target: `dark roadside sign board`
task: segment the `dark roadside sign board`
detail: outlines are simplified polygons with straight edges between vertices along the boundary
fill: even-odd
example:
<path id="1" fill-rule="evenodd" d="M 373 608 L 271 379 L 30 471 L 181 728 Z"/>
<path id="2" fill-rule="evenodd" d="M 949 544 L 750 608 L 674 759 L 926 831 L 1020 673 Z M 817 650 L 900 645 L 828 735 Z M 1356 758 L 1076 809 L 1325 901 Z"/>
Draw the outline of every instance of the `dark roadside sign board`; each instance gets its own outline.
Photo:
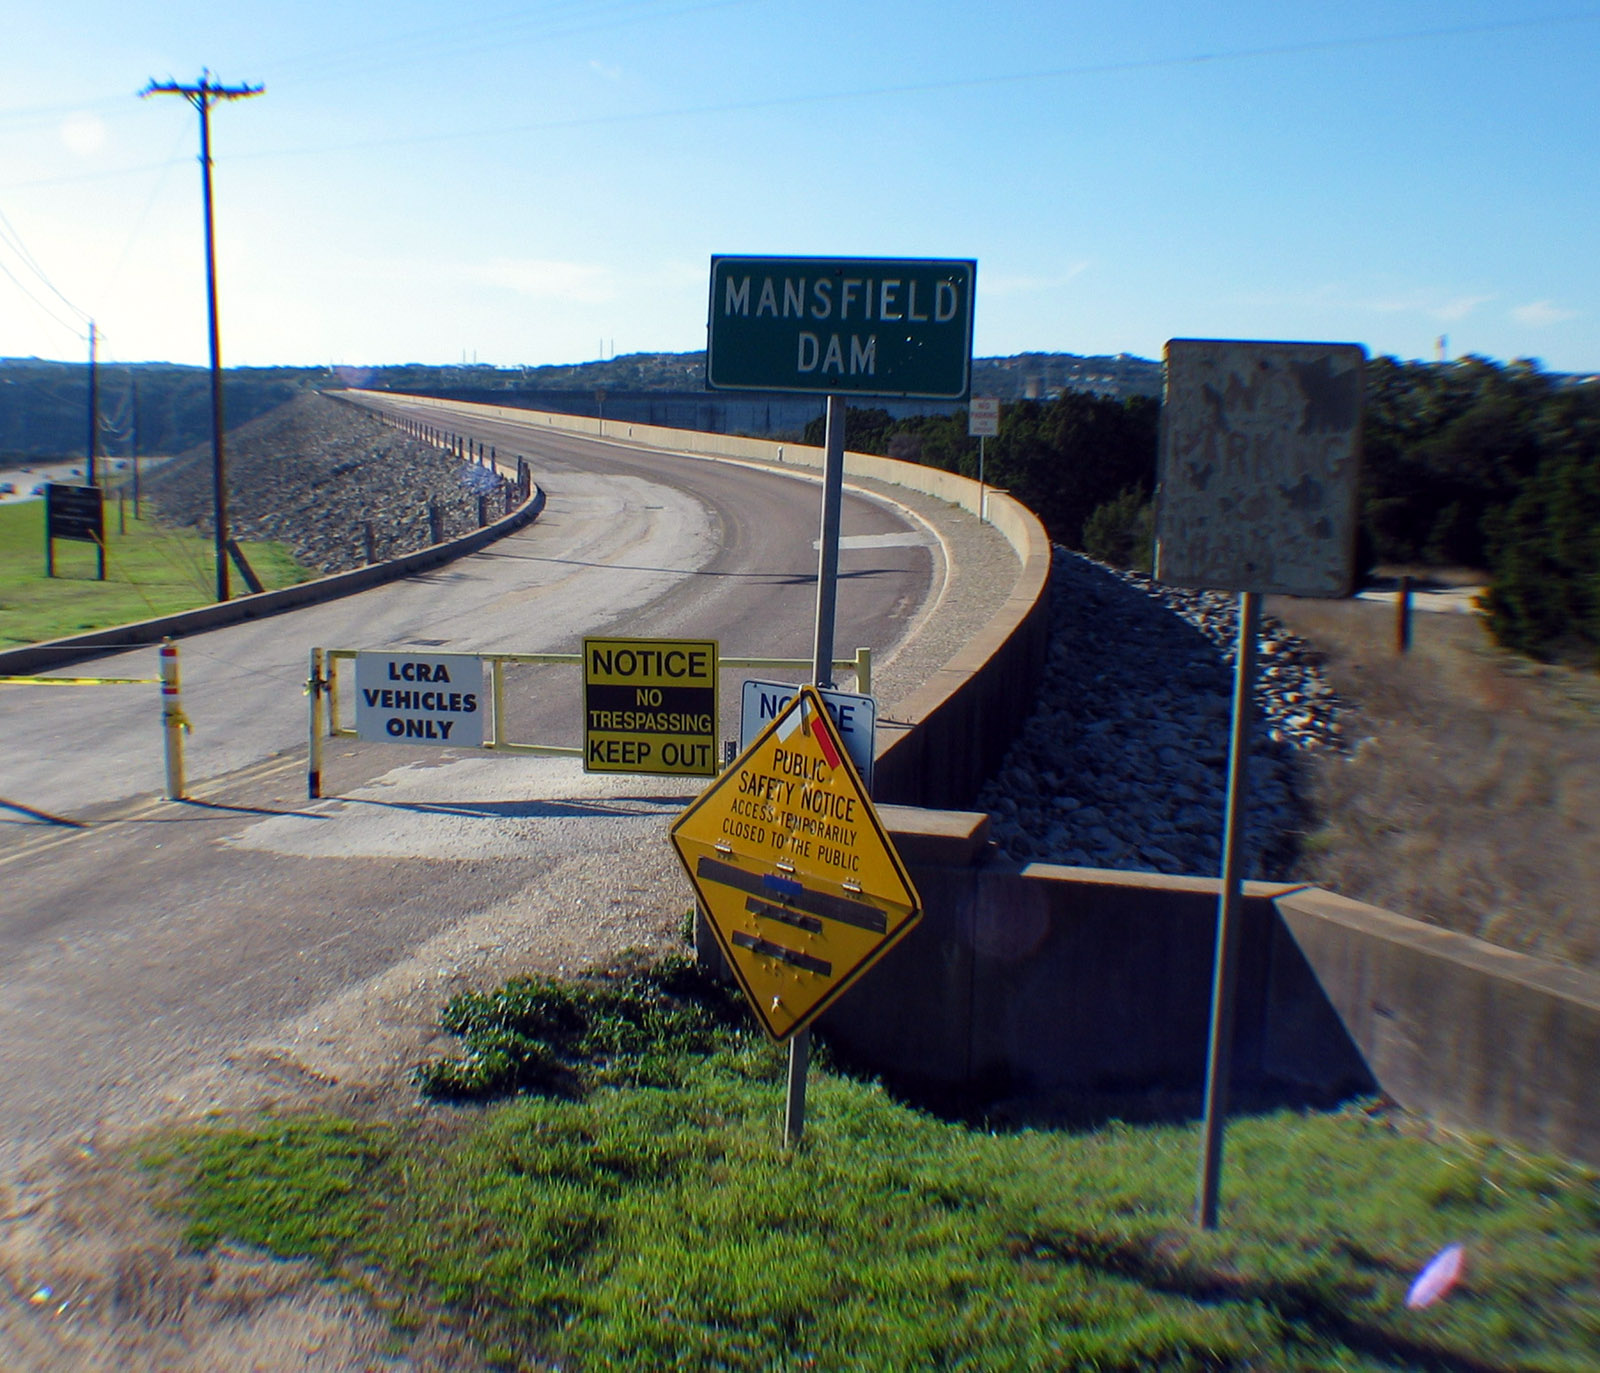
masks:
<path id="1" fill-rule="evenodd" d="M 93 543 L 97 548 L 98 580 L 105 581 L 105 544 L 102 488 L 97 485 L 77 485 L 62 483 L 47 483 L 45 488 L 46 540 L 47 576 L 55 577 L 54 540 L 59 539 Z"/>

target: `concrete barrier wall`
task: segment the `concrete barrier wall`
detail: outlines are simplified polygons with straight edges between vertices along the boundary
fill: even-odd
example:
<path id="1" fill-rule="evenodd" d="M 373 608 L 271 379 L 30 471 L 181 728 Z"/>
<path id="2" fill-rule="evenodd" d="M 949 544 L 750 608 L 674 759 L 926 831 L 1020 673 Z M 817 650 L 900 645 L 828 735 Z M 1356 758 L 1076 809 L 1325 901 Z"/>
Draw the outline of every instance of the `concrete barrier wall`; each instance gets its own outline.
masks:
<path id="1" fill-rule="evenodd" d="M 1409 1108 L 1455 1129 L 1484 1132 L 1600 1166 L 1600 976 L 1538 959 L 1316 889 L 1303 889 L 1276 901 L 1281 956 L 1302 958 L 1314 971 L 1335 1015 L 1386 1092 Z M 1285 1033 L 1270 1047 L 1273 1055 L 1293 1051 L 1293 1039 Z"/>
<path id="2" fill-rule="evenodd" d="M 1031 709 L 1048 651 L 1050 544 L 1043 527 L 1031 511 L 1005 493 L 988 488 L 986 504 L 989 520 L 1018 554 L 1020 569 L 1005 606 L 983 631 L 895 711 L 900 724 L 880 724 L 874 790 L 886 802 L 938 807 L 970 805 L 984 782 L 997 769 L 1018 728 Z M 705 457 L 821 471 L 826 455 L 820 447 L 601 420 L 596 418 L 381 393 L 351 393 L 377 406 L 395 399 L 448 412 L 470 414 Z M 845 453 L 846 478 L 864 478 L 924 493 L 977 514 L 984 490 L 975 479 L 873 454 Z"/>
<path id="3" fill-rule="evenodd" d="M 821 447 L 738 436 L 613 421 L 509 406 L 497 406 L 388 393 L 353 390 L 346 394 L 355 399 L 380 406 L 397 401 L 447 412 L 465 413 L 546 429 L 701 456 L 731 458 L 822 470 L 826 453 Z M 877 455 L 846 452 L 845 475 L 871 479 L 920 491 L 979 514 L 980 483 L 961 475 Z M 989 500 L 1005 506 L 1004 512 L 991 503 L 990 518 L 1022 556 L 1019 540 L 1029 540 L 1043 528 L 1026 508 L 993 487 L 988 488 Z"/>
<path id="4" fill-rule="evenodd" d="M 535 519 L 544 506 L 545 493 L 535 486 L 529 499 L 506 516 L 469 533 L 398 558 L 315 579 L 277 590 L 241 596 L 188 611 L 7 650 L 0 652 L 0 675 L 29 675 L 113 651 L 263 618 L 303 606 L 331 600 L 425 570 L 478 550 Z"/>
<path id="5" fill-rule="evenodd" d="M 924 921 L 823 1018 L 821 1026 L 843 1056 L 922 1096 L 971 1104 L 1015 1098 L 1044 1103 L 1111 1102 L 1120 1113 L 1150 1105 L 1192 1110 L 1203 1084 L 1218 882 L 1212 880 L 998 862 L 986 844 L 988 817 L 884 806 L 882 816 L 926 903 Z M 1312 888 L 1254 883 L 1245 886 L 1233 1080 L 1241 1103 L 1327 1102 L 1355 1092 L 1384 1092 L 1409 1110 L 1457 1129 L 1484 1133 L 1600 1166 L 1600 977 L 1547 963 Z"/>

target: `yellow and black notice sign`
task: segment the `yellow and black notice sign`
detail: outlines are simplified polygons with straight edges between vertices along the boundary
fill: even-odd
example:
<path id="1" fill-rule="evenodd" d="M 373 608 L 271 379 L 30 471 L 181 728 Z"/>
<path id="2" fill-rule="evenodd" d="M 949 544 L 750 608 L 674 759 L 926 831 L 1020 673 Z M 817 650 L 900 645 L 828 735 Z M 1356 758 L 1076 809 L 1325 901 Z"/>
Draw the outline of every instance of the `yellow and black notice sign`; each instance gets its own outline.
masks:
<path id="1" fill-rule="evenodd" d="M 595 638 L 584 640 L 585 770 L 589 772 L 713 776 L 716 772 L 718 708 L 718 642 Z"/>
<path id="2" fill-rule="evenodd" d="M 876 813 L 819 693 L 807 685 L 672 826 L 669 833 L 723 952 L 756 1013 L 771 1036 L 781 1042 L 808 1025 L 921 919 L 921 900 Z"/>

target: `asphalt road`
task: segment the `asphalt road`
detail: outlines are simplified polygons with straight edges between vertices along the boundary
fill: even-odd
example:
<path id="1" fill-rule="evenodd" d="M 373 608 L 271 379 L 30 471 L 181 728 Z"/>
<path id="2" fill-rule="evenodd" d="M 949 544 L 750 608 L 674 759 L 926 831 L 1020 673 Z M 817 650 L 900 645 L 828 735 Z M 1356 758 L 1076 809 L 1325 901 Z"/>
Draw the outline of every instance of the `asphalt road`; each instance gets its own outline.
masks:
<path id="1" fill-rule="evenodd" d="M 457 987 L 490 983 L 516 969 L 574 967 L 672 938 L 686 902 L 662 830 L 695 787 L 675 779 L 586 777 L 572 760 L 515 758 L 332 740 L 323 802 L 304 800 L 306 704 L 301 688 L 311 646 L 575 652 L 584 633 L 716 637 L 728 655 L 810 656 L 819 486 L 764 472 L 551 434 L 533 441 L 494 426 L 473 435 L 528 457 L 549 499 L 540 520 L 489 549 L 432 573 L 299 612 L 182 641 L 192 801 L 162 802 L 159 709 L 154 687 L 4 688 L 0 700 L 0 1074 L 0 1169 L 65 1139 L 92 1140 L 103 1126 L 141 1122 L 173 1105 L 218 1104 L 244 1080 L 257 1095 L 402 1072 L 429 1043 L 441 1001 Z M 938 592 L 945 563 L 928 529 L 880 500 L 846 498 L 837 648 L 890 652 Z M 579 711 L 576 669 L 529 670 L 507 712 L 514 739 L 577 743 Z M 156 652 L 148 648 L 68 669 L 73 675 L 154 676 Z M 736 693 L 724 682 L 724 735 L 732 736 Z"/>
<path id="2" fill-rule="evenodd" d="M 185 638 L 180 645 L 184 710 L 195 728 L 185 744 L 190 778 L 216 777 L 304 744 L 307 732 L 305 683 L 310 648 L 438 648 L 444 651 L 577 652 L 584 634 L 716 638 L 726 655 L 810 658 L 813 632 L 819 488 L 815 483 L 626 446 L 494 425 L 473 436 L 526 454 L 549 499 L 536 523 L 484 551 L 423 575 L 300 611 Z M 88 806 L 161 790 L 164 778 L 159 698 L 155 687 L 76 688 L 6 687 L 0 699 L 0 831 L 31 822 L 13 806 L 70 818 Z M 934 536 L 883 502 L 846 495 L 836 650 L 843 657 L 862 645 L 890 651 L 935 590 L 939 564 Z M 524 669 L 508 674 L 510 738 L 575 747 L 580 718 L 578 677 Z M 62 670 L 58 675 L 152 678 L 158 675 L 156 649 L 147 647 Z M 731 737 L 736 690 L 725 686 L 724 737 Z"/>

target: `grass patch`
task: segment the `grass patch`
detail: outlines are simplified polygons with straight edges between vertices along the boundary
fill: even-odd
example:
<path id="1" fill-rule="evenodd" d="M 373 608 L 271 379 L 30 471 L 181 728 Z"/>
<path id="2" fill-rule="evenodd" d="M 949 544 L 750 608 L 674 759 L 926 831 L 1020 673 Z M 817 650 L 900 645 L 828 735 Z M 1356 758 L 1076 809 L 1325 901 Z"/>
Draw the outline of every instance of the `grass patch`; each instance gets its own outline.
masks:
<path id="1" fill-rule="evenodd" d="M 1592 1369 L 1600 1338 L 1600 1185 L 1590 1173 L 1479 1143 L 1424 1138 L 1363 1110 L 1241 1118 L 1230 1127 L 1224 1230 L 1204 1235 L 1189 1224 L 1197 1143 L 1193 1128 L 1112 1126 L 1092 1133 L 976 1131 L 911 1109 L 876 1086 L 823 1070 L 813 1074 L 807 1141 L 794 1153 L 781 1146 L 782 1054 L 670 980 L 635 980 L 637 1006 L 622 1011 L 608 997 L 628 981 L 577 989 L 564 1011 L 550 985 L 502 1004 L 537 1004 L 535 1041 L 564 1066 L 550 1096 L 526 1097 L 406 1128 L 320 1116 L 263 1119 L 164 1138 L 149 1161 L 178 1182 L 195 1244 L 231 1239 L 306 1258 L 391 1303 L 398 1327 L 435 1319 L 469 1331 L 494 1367 L 563 1369 L 1384 1370 Z M 1405 1289 L 1427 1259 L 1450 1241 L 1468 1246 L 1464 1284 L 1434 1309 L 1407 1312 Z M 706 1036 L 694 1051 L 669 1040 L 673 1001 Z M 622 1068 L 633 1057 L 656 1059 L 648 1086 Z"/>
<path id="2" fill-rule="evenodd" d="M 215 572 L 211 540 L 192 531 L 164 528 L 147 519 L 134 520 L 130 503 L 121 521 L 115 500 L 106 502 L 107 552 L 105 582 L 96 579 L 97 552 L 92 544 L 61 540 L 55 541 L 56 577 L 46 576 L 43 501 L 0 504 L 0 647 L 26 644 L 168 614 L 209 604 L 215 599 Z M 295 584 L 319 574 L 297 562 L 286 547 L 280 543 L 250 542 L 241 546 L 267 590 Z"/>
<path id="3" fill-rule="evenodd" d="M 735 992 L 713 981 L 686 959 L 669 959 L 653 969 L 572 982 L 543 977 L 518 978 L 489 993 L 469 992 L 452 999 L 442 1015 L 443 1029 L 463 1039 L 465 1052 L 461 1057 L 432 1062 L 417 1069 L 416 1080 L 423 1093 L 439 1100 L 469 1100 L 525 1091 L 578 1098 L 600 1085 L 667 1086 L 678 1083 L 689 1064 L 700 1055 L 733 1042 L 744 1017 Z"/>

